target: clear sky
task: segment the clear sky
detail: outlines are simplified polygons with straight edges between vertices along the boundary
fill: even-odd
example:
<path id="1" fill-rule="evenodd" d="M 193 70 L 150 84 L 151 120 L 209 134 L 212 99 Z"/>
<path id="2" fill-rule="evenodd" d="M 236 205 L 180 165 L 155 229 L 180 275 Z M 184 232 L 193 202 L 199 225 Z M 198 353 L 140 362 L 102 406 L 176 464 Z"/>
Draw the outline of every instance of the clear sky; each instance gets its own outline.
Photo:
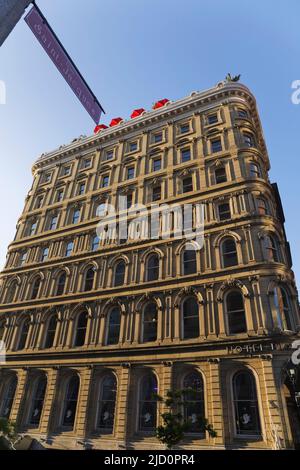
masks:
<path id="1" fill-rule="evenodd" d="M 277 1 L 268 0 L 36 0 L 39 6 L 85 77 L 107 112 L 102 121 L 108 123 L 113 116 L 128 118 L 132 110 L 137 107 L 149 109 L 154 101 L 161 98 L 178 99 L 195 90 L 202 90 L 213 86 L 229 72 L 242 75 L 241 81 L 251 88 L 257 99 L 272 167 L 270 176 L 279 186 L 287 221 L 286 228 L 291 245 L 296 275 L 300 280 L 299 223 L 300 167 L 300 105 L 293 105 L 291 99 L 293 80 L 300 80 L 300 0 Z M 89 116 L 79 103 L 22 19 L 0 50 L 0 80 L 5 81 L 7 90 L 7 105 L 0 105 L 0 199 L 1 219 L 0 266 L 4 264 L 7 246 L 14 237 L 16 222 L 22 211 L 25 197 L 31 185 L 31 165 L 40 154 L 53 149 L 83 134 L 92 134 L 94 125 Z"/>

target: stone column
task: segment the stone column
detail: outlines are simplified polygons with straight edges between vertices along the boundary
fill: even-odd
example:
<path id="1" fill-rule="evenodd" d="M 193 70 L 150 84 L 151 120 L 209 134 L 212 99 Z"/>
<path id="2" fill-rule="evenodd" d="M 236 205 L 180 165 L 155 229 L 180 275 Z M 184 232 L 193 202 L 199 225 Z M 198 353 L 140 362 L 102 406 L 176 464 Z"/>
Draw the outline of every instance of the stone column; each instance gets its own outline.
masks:
<path id="1" fill-rule="evenodd" d="M 213 438 L 209 437 L 210 443 L 216 445 L 223 446 L 225 442 L 223 423 L 224 418 L 223 417 L 222 394 L 221 386 L 220 359 L 216 358 L 214 359 L 209 359 L 209 380 L 210 384 L 209 388 L 208 419 L 209 422 L 217 433 L 217 437 Z"/>
<path id="2" fill-rule="evenodd" d="M 122 364 L 122 369 L 120 370 L 118 388 L 118 397 L 116 406 L 115 419 L 116 439 L 118 443 L 119 447 L 123 447 L 126 448 L 127 433 L 128 413 L 128 403 L 130 380 L 130 364 Z"/>
<path id="3" fill-rule="evenodd" d="M 93 370 L 92 366 L 88 366 L 80 372 L 81 382 L 80 388 L 79 399 L 77 407 L 76 424 L 76 436 L 80 439 L 85 438 L 86 433 L 87 417 L 87 409 L 88 403 L 91 378 Z"/>
<path id="4" fill-rule="evenodd" d="M 44 400 L 44 404 L 40 422 L 40 430 L 41 434 L 47 434 L 50 430 L 50 419 L 55 411 L 55 404 L 54 402 L 56 391 L 57 386 L 58 368 L 53 368 L 48 371 L 47 376 L 47 386 Z"/>

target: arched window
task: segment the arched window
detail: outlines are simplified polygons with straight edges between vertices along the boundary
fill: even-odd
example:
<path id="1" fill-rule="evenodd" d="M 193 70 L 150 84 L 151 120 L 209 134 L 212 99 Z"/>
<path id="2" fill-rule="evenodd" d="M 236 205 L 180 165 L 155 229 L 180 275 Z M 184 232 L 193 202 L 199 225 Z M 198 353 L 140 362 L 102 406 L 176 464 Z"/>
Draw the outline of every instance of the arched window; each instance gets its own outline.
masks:
<path id="1" fill-rule="evenodd" d="M 193 249 L 185 249 L 183 252 L 183 274 L 186 275 L 196 273 L 197 269 L 196 258 L 196 251 Z"/>
<path id="2" fill-rule="evenodd" d="M 158 390 L 156 377 L 152 373 L 147 375 L 141 380 L 139 394 L 139 417 L 138 421 L 139 431 L 145 432 L 152 432 L 156 429 L 157 415 L 157 398 L 156 400 L 157 390 Z"/>
<path id="3" fill-rule="evenodd" d="M 199 337 L 199 309 L 197 301 L 194 297 L 189 297 L 183 301 L 182 311 L 183 319 L 183 338 L 186 339 Z"/>
<path id="4" fill-rule="evenodd" d="M 278 242 L 276 238 L 271 236 L 266 236 L 265 239 L 265 244 L 268 262 L 269 261 L 279 262 L 280 260 L 279 255 L 279 251 Z"/>
<path id="5" fill-rule="evenodd" d="M 6 300 L 6 303 L 13 303 L 15 299 L 15 297 L 17 286 L 17 281 L 13 281 L 8 288 Z"/>
<path id="6" fill-rule="evenodd" d="M 143 329 L 142 342 L 147 342 L 156 341 L 157 337 L 157 308 L 156 303 L 152 302 L 147 304 L 144 310 L 143 315 Z"/>
<path id="7" fill-rule="evenodd" d="M 68 381 L 65 394 L 63 411 L 62 424 L 64 426 L 73 428 L 75 420 L 77 406 L 79 387 L 79 378 L 77 375 L 73 375 Z"/>
<path id="8" fill-rule="evenodd" d="M 248 371 L 240 371 L 235 374 L 233 378 L 233 386 L 234 408 L 235 412 L 236 434 L 238 435 L 257 436 L 261 434 L 261 430 L 258 405 L 256 386 L 253 374 Z"/>
<path id="9" fill-rule="evenodd" d="M 74 346 L 77 347 L 83 346 L 85 342 L 87 326 L 88 316 L 87 312 L 81 312 L 79 316 L 77 322 L 76 334 L 75 337 Z"/>
<path id="10" fill-rule="evenodd" d="M 40 422 L 41 413 L 42 413 L 45 395 L 47 383 L 47 379 L 43 376 L 44 377 L 40 377 L 35 385 L 35 388 L 32 400 L 30 413 L 29 420 L 29 424 L 36 426 L 38 426 Z"/>
<path id="11" fill-rule="evenodd" d="M 229 334 L 235 334 L 247 332 L 247 326 L 245 312 L 243 297 L 241 291 L 232 291 L 227 294 L 226 299 L 226 310 L 228 325 Z"/>
<path id="12" fill-rule="evenodd" d="M 293 330 L 291 319 L 292 314 L 291 309 L 289 298 L 287 293 L 284 288 L 277 286 L 274 290 L 274 301 L 277 313 L 278 324 L 280 325 L 281 329 L 286 330 Z"/>
<path id="13" fill-rule="evenodd" d="M 115 270 L 115 274 L 114 285 L 116 286 L 120 286 L 124 284 L 125 278 L 125 263 L 124 261 L 120 261 L 116 266 Z"/>
<path id="14" fill-rule="evenodd" d="M 234 266 L 238 264 L 238 261 L 237 252 L 235 240 L 232 238 L 227 238 L 222 242 L 221 249 L 223 265 L 224 268 Z"/>
<path id="15" fill-rule="evenodd" d="M 94 281 L 95 271 L 93 267 L 92 267 L 88 269 L 86 273 L 85 277 L 84 292 L 92 290 L 93 288 Z"/>
<path id="16" fill-rule="evenodd" d="M 5 386 L 4 391 L 1 402 L 0 411 L 0 417 L 3 418 L 9 419 L 10 414 L 14 399 L 17 386 L 17 380 L 16 376 L 9 378 Z"/>
<path id="17" fill-rule="evenodd" d="M 110 374 L 105 376 L 102 380 L 100 385 L 99 402 L 98 415 L 97 424 L 97 428 L 102 430 L 108 433 L 112 433 L 114 426 L 115 408 L 116 404 L 117 384 L 116 377 L 112 374 Z"/>
<path id="18" fill-rule="evenodd" d="M 107 334 L 107 345 L 109 345 L 118 344 L 120 335 L 120 331 L 121 317 L 120 308 L 116 307 L 111 310 L 111 311 L 108 317 Z"/>
<path id="19" fill-rule="evenodd" d="M 55 336 L 57 324 L 57 318 L 55 314 L 51 316 L 49 322 L 48 320 L 48 325 L 46 337 L 45 342 L 45 348 L 52 348 L 54 343 Z"/>
<path id="20" fill-rule="evenodd" d="M 30 324 L 30 320 L 31 319 L 27 318 L 23 321 L 21 328 L 21 331 L 18 346 L 18 350 L 22 350 L 25 348 L 27 340 L 29 329 Z"/>
<path id="21" fill-rule="evenodd" d="M 31 300 L 33 300 L 37 298 L 39 293 L 41 282 L 41 278 L 39 277 L 34 281 L 31 293 Z"/>
<path id="22" fill-rule="evenodd" d="M 150 255 L 147 261 L 147 281 L 153 281 L 158 279 L 159 277 L 159 258 L 158 254 L 153 254 L 151 255 Z"/>
<path id="23" fill-rule="evenodd" d="M 57 290 L 56 295 L 58 296 L 63 295 L 65 291 L 66 279 L 66 272 L 63 272 L 59 277 L 57 285 Z"/>
<path id="24" fill-rule="evenodd" d="M 188 432 L 196 433 L 200 433 L 202 430 L 201 425 L 202 421 L 205 417 L 204 386 L 202 375 L 196 372 L 190 372 L 184 379 L 183 385 L 184 391 L 184 419 L 190 423 L 190 427 Z"/>

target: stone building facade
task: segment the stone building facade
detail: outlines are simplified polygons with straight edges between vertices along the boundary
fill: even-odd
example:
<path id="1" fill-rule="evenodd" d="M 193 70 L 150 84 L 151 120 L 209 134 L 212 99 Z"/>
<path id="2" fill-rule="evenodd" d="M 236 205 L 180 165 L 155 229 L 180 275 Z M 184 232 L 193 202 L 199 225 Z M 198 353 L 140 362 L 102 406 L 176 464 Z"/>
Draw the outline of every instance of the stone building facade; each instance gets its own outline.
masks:
<path id="1" fill-rule="evenodd" d="M 153 392 L 163 395 L 170 389 L 194 388 L 197 394 L 187 398 L 184 412 L 193 424 L 181 447 L 195 449 L 253 448 L 258 449 L 292 448 L 299 443 L 299 418 L 287 370 L 294 342 L 299 336 L 299 309 L 289 248 L 284 229 L 284 219 L 277 187 L 268 179 L 269 161 L 254 95 L 243 84 L 222 81 L 215 87 L 174 102 L 162 100 L 150 111 L 137 110 L 136 116 L 127 121 L 115 119 L 108 128 L 101 126 L 93 136 L 80 138 L 40 157 L 33 166 L 33 184 L 27 196 L 14 241 L 9 246 L 6 265 L 0 277 L 0 334 L 6 346 L 6 361 L 0 365 L 0 415 L 16 421 L 21 432 L 31 435 L 50 448 L 73 449 L 161 449 L 153 431 L 161 419 L 162 406 L 155 401 Z M 175 235 L 179 221 L 190 219 L 195 229 L 199 207 L 204 220 L 203 248 L 199 248 L 193 239 Z M 217 432 L 216 439 L 201 433 L 197 425 L 198 415 L 205 416 Z M 154 223 L 158 236 L 150 238 L 147 209 L 151 208 L 158 215 Z M 190 213 L 161 210 L 161 204 L 193 207 Z M 122 237 L 117 230 L 124 220 L 130 237 Z M 112 223 L 111 206 L 118 210 L 116 225 Z M 103 231 L 96 230 L 104 216 Z M 171 223 L 170 232 L 166 228 L 166 219 Z"/>

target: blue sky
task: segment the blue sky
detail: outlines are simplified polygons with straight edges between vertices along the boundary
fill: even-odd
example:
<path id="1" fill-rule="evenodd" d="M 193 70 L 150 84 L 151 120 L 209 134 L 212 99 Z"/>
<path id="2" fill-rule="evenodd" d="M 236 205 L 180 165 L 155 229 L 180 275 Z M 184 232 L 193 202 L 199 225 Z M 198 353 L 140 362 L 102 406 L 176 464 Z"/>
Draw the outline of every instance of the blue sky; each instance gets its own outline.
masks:
<path id="1" fill-rule="evenodd" d="M 300 190 L 300 138 L 300 105 L 293 105 L 291 99 L 293 80 L 300 80 L 300 4 L 299 0 L 280 2 L 269 0 L 186 0 L 182 2 L 175 0 L 36 0 L 39 6 L 98 97 L 107 113 L 101 121 L 108 123 L 113 116 L 128 118 L 132 110 L 137 107 L 149 109 L 155 100 L 166 97 L 174 100 L 188 95 L 191 91 L 209 88 L 224 78 L 227 72 L 242 75 L 241 81 L 251 88 L 257 99 L 272 167 L 269 178 L 278 183 L 287 220 L 286 229 L 291 245 L 296 275 L 300 280 L 300 253 L 298 248 L 300 227 L 298 205 Z M 0 105 L 0 155 L 1 161 L 0 192 L 1 225 L 0 266 L 4 264 L 7 246 L 14 236 L 16 222 L 22 211 L 25 197 L 31 185 L 31 165 L 40 154 L 55 148 L 82 134 L 91 134 L 94 126 L 89 116 L 81 106 L 22 19 L 0 50 L 0 80 L 5 80 L 7 91 L 7 105 Z"/>

